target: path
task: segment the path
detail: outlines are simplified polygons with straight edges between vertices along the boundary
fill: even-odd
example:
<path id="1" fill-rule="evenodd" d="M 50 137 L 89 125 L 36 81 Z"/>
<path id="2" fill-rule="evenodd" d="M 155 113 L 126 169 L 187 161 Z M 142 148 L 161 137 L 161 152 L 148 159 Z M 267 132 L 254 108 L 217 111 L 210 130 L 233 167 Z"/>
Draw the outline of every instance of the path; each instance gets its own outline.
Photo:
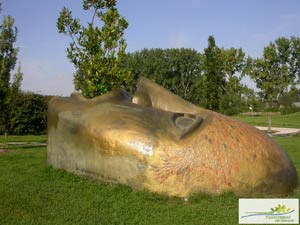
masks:
<path id="1" fill-rule="evenodd" d="M 271 127 L 272 133 L 268 134 L 271 136 L 291 136 L 295 135 L 300 134 L 300 129 L 298 128 L 285 128 L 275 127 Z M 18 146 L 31 146 L 35 147 L 40 146 L 45 146 L 48 144 L 44 142 L 8 142 L 6 143 L 0 143 L 0 148 L 3 147 L 11 145 Z M 268 127 L 256 126 L 254 126 L 258 129 L 262 131 L 267 131 L 268 129 Z"/>
<path id="2" fill-rule="evenodd" d="M 0 147 L 11 145 L 18 146 L 18 145 L 21 146 L 35 146 L 33 147 L 40 146 L 45 146 L 48 144 L 44 142 L 7 142 L 5 143 L 0 143 Z"/>
<path id="3" fill-rule="evenodd" d="M 274 136 L 291 136 L 295 135 L 300 134 L 300 129 L 296 128 L 285 128 L 275 127 L 271 127 L 272 133 L 269 135 Z M 263 131 L 267 131 L 268 129 L 268 127 L 254 126 L 258 129 Z"/>

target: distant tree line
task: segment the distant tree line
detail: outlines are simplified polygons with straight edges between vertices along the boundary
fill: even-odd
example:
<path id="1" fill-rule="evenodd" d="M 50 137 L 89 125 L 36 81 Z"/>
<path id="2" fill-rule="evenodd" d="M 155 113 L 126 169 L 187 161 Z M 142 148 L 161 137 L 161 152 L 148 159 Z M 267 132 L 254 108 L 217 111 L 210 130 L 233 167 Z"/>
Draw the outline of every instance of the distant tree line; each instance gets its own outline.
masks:
<path id="1" fill-rule="evenodd" d="M 300 44 L 300 39 L 292 36 L 290 39 L 281 37 L 272 42 L 264 49 L 262 57 L 254 59 L 246 55 L 242 49 L 231 48 L 227 49 L 221 48 L 216 45 L 214 37 L 210 36 L 208 39 L 208 45 L 202 54 L 193 49 L 144 49 L 140 51 L 129 53 L 124 57 L 123 65 L 131 74 L 130 78 L 124 84 L 130 92 L 134 91 L 137 81 L 140 76 L 145 76 L 167 88 L 176 94 L 193 103 L 202 107 L 229 115 L 237 114 L 243 111 L 248 111 L 250 106 L 253 109 L 262 110 L 269 107 L 287 106 L 287 104 L 282 104 L 287 97 L 285 96 L 294 96 L 295 100 L 299 94 L 300 74 Z M 241 83 L 242 77 L 249 76 L 255 83 L 259 90 L 258 95 L 251 89 Z"/>
<path id="2" fill-rule="evenodd" d="M 242 110 L 243 104 L 251 98 L 255 96 L 253 92 L 240 82 L 246 67 L 246 60 L 245 53 L 240 49 L 228 49 L 218 48 L 215 43 L 214 38 L 211 36 L 207 47 L 202 54 L 193 49 L 146 49 L 136 52 L 127 54 L 124 61 L 124 65 L 131 73 L 131 79 L 127 80 L 125 85 L 130 92 L 134 92 L 137 80 L 140 76 L 144 76 L 152 80 L 168 89 L 174 93 L 191 102 L 202 107 L 228 114 L 235 114 Z"/>
<path id="3" fill-rule="evenodd" d="M 201 54 L 193 49 L 144 49 L 140 51 L 125 54 L 126 43 L 123 34 L 128 25 L 127 21 L 118 13 L 116 0 L 82 0 L 83 9 L 91 11 L 91 19 L 87 26 L 82 25 L 79 18 L 74 18 L 71 11 L 65 7 L 61 11 L 57 23 L 58 32 L 68 35 L 71 39 L 70 45 L 67 49 L 67 56 L 74 65 L 76 70 L 74 76 L 75 89 L 89 99 L 123 85 L 132 93 L 140 76 L 145 76 L 158 83 L 187 100 L 192 102 L 202 107 L 230 115 L 251 109 L 255 110 L 276 107 L 286 99 L 285 95 L 297 95 L 299 87 L 299 37 L 286 38 L 282 37 L 272 42 L 264 49 L 262 57 L 254 59 L 246 55 L 243 50 L 234 48 L 226 49 L 218 47 L 213 36 L 208 37 L 208 45 Z M 242 77 L 249 76 L 256 84 L 259 94 L 241 83 Z M 282 105 L 286 107 L 287 103 Z"/>

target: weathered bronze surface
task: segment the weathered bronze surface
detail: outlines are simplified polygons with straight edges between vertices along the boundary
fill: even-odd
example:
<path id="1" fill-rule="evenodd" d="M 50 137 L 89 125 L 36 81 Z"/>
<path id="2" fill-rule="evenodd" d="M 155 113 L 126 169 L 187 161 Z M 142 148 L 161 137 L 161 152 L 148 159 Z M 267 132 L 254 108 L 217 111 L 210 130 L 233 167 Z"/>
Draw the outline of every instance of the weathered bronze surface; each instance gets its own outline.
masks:
<path id="1" fill-rule="evenodd" d="M 55 97 L 49 102 L 48 123 L 47 163 L 57 168 L 62 168 L 68 171 L 92 177 L 104 181 L 126 184 L 134 188 L 144 189 L 173 196 L 187 197 L 195 192 L 204 192 L 212 194 L 220 194 L 226 191 L 232 191 L 241 196 L 282 196 L 292 192 L 297 185 L 297 174 L 294 166 L 284 151 L 265 134 L 253 127 L 231 118 L 211 111 L 200 108 L 184 100 L 145 78 L 140 78 L 136 93 L 132 99 L 124 90 L 117 90 L 90 100 L 83 98 L 80 94 L 75 94 L 68 98 Z"/>

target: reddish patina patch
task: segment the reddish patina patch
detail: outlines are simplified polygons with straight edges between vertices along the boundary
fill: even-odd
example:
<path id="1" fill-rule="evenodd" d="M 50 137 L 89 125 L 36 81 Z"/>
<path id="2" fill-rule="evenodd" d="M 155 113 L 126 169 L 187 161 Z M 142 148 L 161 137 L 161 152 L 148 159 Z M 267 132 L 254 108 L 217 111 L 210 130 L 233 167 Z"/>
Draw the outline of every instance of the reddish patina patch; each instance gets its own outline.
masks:
<path id="1" fill-rule="evenodd" d="M 185 143 L 172 146 L 160 146 L 164 149 L 160 153 L 160 157 L 161 163 L 150 166 L 150 170 L 159 184 L 163 185 L 169 182 L 174 176 L 174 186 L 178 186 L 185 182 L 188 190 L 198 189 L 218 194 L 228 190 L 246 194 L 248 190 L 254 190 L 261 185 L 276 189 L 278 180 L 282 179 L 284 183 L 286 181 L 281 173 L 285 168 L 289 168 L 289 162 L 280 148 L 268 137 L 260 131 L 253 127 L 228 117 L 210 111 L 213 116 L 212 120 L 204 129 L 200 130 L 196 136 L 192 137 Z M 274 190 L 274 192 L 283 193 L 287 190 Z M 263 188 L 261 192 L 273 193 Z M 285 176 L 293 176 L 286 174 Z"/>

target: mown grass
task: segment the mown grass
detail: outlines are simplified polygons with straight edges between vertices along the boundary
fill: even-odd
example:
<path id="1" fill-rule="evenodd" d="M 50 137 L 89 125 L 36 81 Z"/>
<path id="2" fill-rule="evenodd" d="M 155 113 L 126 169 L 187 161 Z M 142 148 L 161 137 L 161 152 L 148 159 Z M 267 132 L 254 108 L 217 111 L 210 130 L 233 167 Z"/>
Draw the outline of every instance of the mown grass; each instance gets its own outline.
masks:
<path id="1" fill-rule="evenodd" d="M 297 170 L 299 175 L 300 175 L 300 136 L 294 136 L 292 137 L 273 137 L 274 140 L 286 151 L 293 162 Z"/>
<path id="2" fill-rule="evenodd" d="M 238 224 L 238 197 L 231 193 L 216 197 L 200 194 L 192 196 L 187 203 L 180 198 L 168 197 L 147 192 L 134 190 L 124 185 L 105 184 L 77 176 L 58 169 L 53 169 L 45 164 L 46 154 L 45 147 L 32 147 L 28 149 L 18 148 L 8 153 L 0 153 L 0 224 L 231 224 Z M 300 160 L 300 137 L 275 138 L 288 153 L 295 163 Z M 296 192 L 291 196 L 299 198 L 300 194 Z"/>
<path id="3" fill-rule="evenodd" d="M 272 115 L 271 118 L 272 126 L 275 127 L 285 127 L 296 128 L 300 128 L 300 112 L 296 112 L 298 113 L 294 113 L 285 115 Z M 256 126 L 268 126 L 268 117 L 267 115 L 259 116 L 244 116 L 240 115 L 234 117 L 242 121 L 250 124 Z"/>
<path id="4" fill-rule="evenodd" d="M 47 136 L 45 135 L 36 135 L 38 136 L 32 135 L 26 135 L 22 136 L 8 135 L 6 141 L 7 142 L 46 142 L 47 140 Z M 5 142 L 5 138 L 4 135 L 0 135 L 0 143 L 4 143 Z"/>

